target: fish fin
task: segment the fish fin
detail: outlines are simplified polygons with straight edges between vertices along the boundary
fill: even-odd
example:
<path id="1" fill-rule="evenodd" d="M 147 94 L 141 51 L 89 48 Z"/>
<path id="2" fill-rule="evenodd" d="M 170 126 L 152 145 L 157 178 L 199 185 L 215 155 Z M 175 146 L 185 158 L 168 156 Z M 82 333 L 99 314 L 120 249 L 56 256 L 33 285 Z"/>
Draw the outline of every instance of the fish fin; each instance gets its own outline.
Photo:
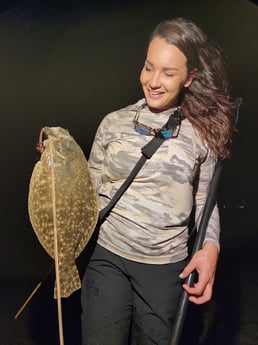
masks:
<path id="1" fill-rule="evenodd" d="M 61 297 L 68 297 L 75 291 L 80 289 L 81 287 L 81 281 L 78 270 L 74 262 L 73 265 L 64 266 L 60 265 L 59 266 L 60 289 L 60 293 Z M 55 282 L 54 293 L 54 298 L 57 298 L 57 282 Z"/>

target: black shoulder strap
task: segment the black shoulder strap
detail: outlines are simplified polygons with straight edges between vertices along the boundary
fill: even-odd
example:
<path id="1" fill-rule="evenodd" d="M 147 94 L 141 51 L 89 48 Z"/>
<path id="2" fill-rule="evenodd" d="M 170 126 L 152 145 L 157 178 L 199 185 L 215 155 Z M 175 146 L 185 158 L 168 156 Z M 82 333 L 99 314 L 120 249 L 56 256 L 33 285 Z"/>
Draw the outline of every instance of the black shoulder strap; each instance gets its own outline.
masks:
<path id="1" fill-rule="evenodd" d="M 149 159 L 162 143 L 165 139 L 161 139 L 156 137 L 153 137 L 153 138 L 146 146 L 142 148 L 142 155 L 127 178 L 114 195 L 111 200 L 106 207 L 101 210 L 99 214 L 99 224 L 101 224 L 105 219 L 107 217 L 111 210 L 119 200 L 123 194 L 127 189 L 144 164 L 147 159 Z M 148 156 L 144 154 L 144 151 L 147 151 Z"/>
<path id="2" fill-rule="evenodd" d="M 152 156 L 164 141 L 167 140 L 166 131 L 169 130 L 175 131 L 177 128 L 177 132 L 171 136 L 175 138 L 178 135 L 182 119 L 184 118 L 181 111 L 178 107 L 177 110 L 170 115 L 169 119 L 166 124 L 162 127 L 161 131 L 156 134 L 148 144 L 144 146 L 141 150 L 142 151 L 142 155 L 127 178 L 114 195 L 108 205 L 102 209 L 99 213 L 99 218 L 98 225 L 102 224 L 112 209 L 130 185 L 135 177 L 143 166 L 147 159 L 150 159 Z"/>

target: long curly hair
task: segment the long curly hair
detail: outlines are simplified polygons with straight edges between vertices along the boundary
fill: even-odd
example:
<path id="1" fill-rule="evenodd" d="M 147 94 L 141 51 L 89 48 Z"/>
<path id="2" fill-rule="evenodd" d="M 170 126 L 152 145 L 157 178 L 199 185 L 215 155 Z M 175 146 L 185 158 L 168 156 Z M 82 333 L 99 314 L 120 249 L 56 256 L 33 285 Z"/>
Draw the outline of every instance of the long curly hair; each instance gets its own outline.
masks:
<path id="1" fill-rule="evenodd" d="M 190 87 L 182 89 L 182 95 L 180 95 L 180 105 L 184 114 L 198 131 L 202 139 L 216 156 L 222 159 L 229 157 L 233 131 L 234 115 L 239 104 L 229 96 L 229 84 L 225 69 L 225 65 L 221 49 L 207 37 L 203 30 L 190 20 L 183 18 L 176 18 L 163 21 L 156 26 L 150 38 L 150 41 L 157 36 L 165 39 L 167 43 L 175 45 L 187 58 L 187 68 L 189 76 L 194 70 L 194 77 Z"/>

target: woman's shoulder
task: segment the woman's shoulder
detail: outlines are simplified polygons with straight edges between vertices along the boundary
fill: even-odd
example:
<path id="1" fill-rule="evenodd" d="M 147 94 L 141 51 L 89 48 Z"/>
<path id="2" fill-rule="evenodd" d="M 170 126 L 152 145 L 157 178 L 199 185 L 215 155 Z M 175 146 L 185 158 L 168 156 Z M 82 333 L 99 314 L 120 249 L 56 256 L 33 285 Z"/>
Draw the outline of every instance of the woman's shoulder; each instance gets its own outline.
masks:
<path id="1" fill-rule="evenodd" d="M 181 137 L 183 141 L 188 143 L 195 151 L 205 157 L 209 154 L 209 148 L 207 144 L 203 138 L 202 139 L 201 134 L 198 130 L 191 122 L 188 118 L 186 118 L 182 121 L 181 126 Z"/>
<path id="2" fill-rule="evenodd" d="M 145 103 L 145 99 L 143 98 L 132 104 L 130 104 L 115 111 L 107 115 L 108 116 L 113 116 L 117 114 L 129 113 L 133 111 L 133 112 L 139 110 Z"/>
<path id="3" fill-rule="evenodd" d="M 135 114 L 135 110 L 136 111 L 145 103 L 145 99 L 141 99 L 135 103 L 131 104 L 128 105 L 113 111 L 112 111 L 105 116 L 102 121 L 102 124 L 108 123 L 111 121 L 122 121 L 128 116 L 132 117 L 132 114 Z"/>

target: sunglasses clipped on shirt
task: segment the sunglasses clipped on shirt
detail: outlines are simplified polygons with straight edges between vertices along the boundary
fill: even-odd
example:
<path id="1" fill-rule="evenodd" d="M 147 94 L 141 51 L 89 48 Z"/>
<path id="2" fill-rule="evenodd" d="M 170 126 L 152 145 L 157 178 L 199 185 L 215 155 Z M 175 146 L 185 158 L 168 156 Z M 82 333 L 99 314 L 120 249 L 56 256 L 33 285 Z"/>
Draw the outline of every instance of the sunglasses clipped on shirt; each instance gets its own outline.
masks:
<path id="1" fill-rule="evenodd" d="M 139 117 L 141 113 L 142 108 L 137 111 L 134 118 L 133 122 L 135 130 L 141 135 L 152 136 L 160 137 L 166 139 L 175 138 L 178 136 L 180 129 L 181 125 L 181 121 L 184 117 L 178 106 L 170 116 L 168 122 L 161 128 L 153 128 L 144 124 L 140 122 L 139 121 Z"/>

